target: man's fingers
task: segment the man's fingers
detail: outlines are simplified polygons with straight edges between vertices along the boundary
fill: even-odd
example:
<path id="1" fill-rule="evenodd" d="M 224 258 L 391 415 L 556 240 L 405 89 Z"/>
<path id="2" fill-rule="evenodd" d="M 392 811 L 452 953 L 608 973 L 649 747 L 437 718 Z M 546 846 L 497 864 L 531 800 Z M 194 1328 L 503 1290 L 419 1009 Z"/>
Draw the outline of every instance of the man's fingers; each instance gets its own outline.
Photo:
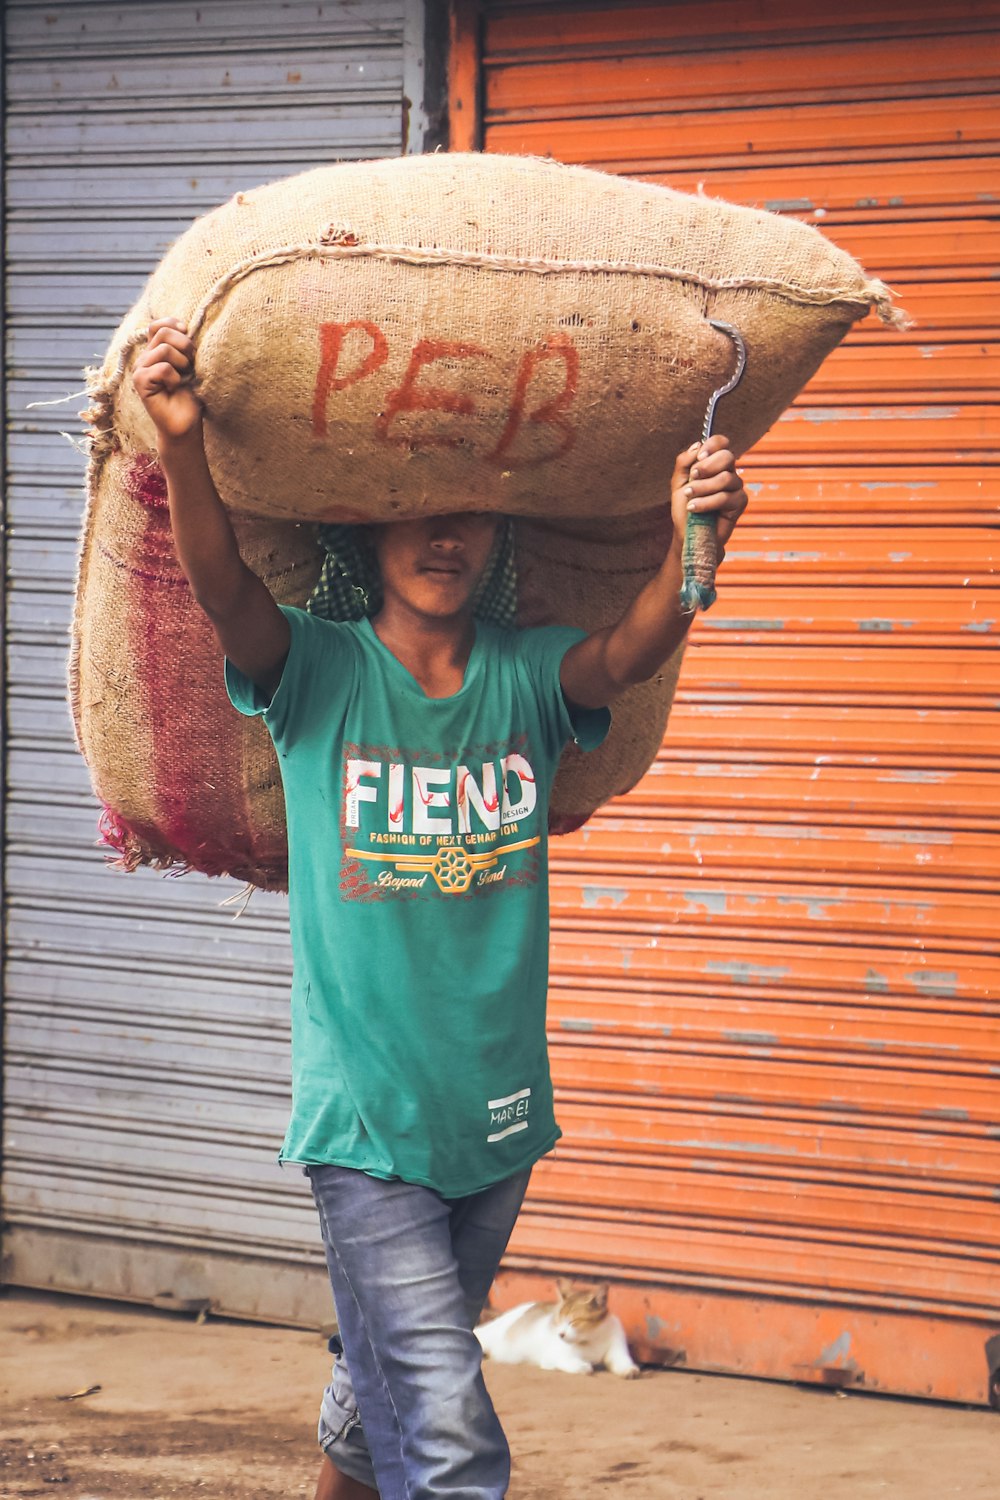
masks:
<path id="1" fill-rule="evenodd" d="M 146 350 L 136 368 L 148 369 L 165 364 L 169 365 L 183 376 L 189 375 L 192 367 L 190 359 L 184 351 L 167 342 L 158 342 Z"/>
<path id="2" fill-rule="evenodd" d="M 181 373 L 170 363 L 162 361 L 144 367 L 136 372 L 135 383 L 141 395 L 148 396 L 160 393 L 169 393 L 175 391 L 184 383 Z"/>
<path id="3" fill-rule="evenodd" d="M 717 475 L 729 470 L 735 470 L 735 457 L 727 447 L 714 450 L 708 457 L 704 459 L 698 456 L 691 468 L 691 475 L 693 479 L 700 479 Z"/>
<path id="4" fill-rule="evenodd" d="M 194 350 L 193 342 L 185 332 L 170 327 L 154 331 L 150 330 L 145 351 L 146 356 L 163 347 L 170 347 L 182 353 L 189 361 L 193 362 Z"/>
<path id="5" fill-rule="evenodd" d="M 742 489 L 734 493 L 717 496 L 688 504 L 689 513 L 715 515 L 718 522 L 720 534 L 723 541 L 727 540 L 732 531 L 747 508 L 748 498 Z"/>
<path id="6" fill-rule="evenodd" d="M 730 495 L 722 495 L 688 503 L 688 514 L 712 514 L 732 520 L 733 524 L 741 517 L 747 508 L 748 500 L 742 491 Z"/>
<path id="7" fill-rule="evenodd" d="M 711 509 L 711 502 L 723 505 L 729 495 L 736 495 L 744 486 L 744 482 L 734 468 L 722 474 L 716 474 L 711 478 L 698 478 L 685 485 L 684 492 L 687 499 L 705 502 Z"/>
<path id="8" fill-rule="evenodd" d="M 166 329 L 174 329 L 185 335 L 187 331 L 187 324 L 178 319 L 169 317 L 151 320 L 147 330 L 147 340 L 151 339 L 157 333 Z"/>
<path id="9" fill-rule="evenodd" d="M 191 368 L 191 361 L 186 352 L 170 343 L 163 342 L 157 344 L 150 352 L 151 357 L 159 362 L 167 362 L 183 374 L 189 373 Z"/>
<path id="10" fill-rule="evenodd" d="M 730 451 L 730 443 L 728 438 L 722 434 L 715 434 L 705 441 L 699 440 L 693 443 L 677 457 L 674 470 L 674 483 L 682 482 L 683 478 L 693 466 L 705 473 L 717 472 L 728 464 L 731 468 L 735 463 L 735 459 Z"/>
<path id="11" fill-rule="evenodd" d="M 679 454 L 675 462 L 672 487 L 675 488 L 684 483 L 690 469 L 703 445 L 698 441 Z"/>

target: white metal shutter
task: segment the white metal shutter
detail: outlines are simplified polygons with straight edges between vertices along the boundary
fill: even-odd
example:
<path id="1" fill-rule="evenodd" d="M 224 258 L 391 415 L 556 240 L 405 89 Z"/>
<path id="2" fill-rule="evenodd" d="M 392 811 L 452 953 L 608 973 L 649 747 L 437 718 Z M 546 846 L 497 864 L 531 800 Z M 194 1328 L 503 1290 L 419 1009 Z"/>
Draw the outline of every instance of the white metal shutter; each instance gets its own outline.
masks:
<path id="1" fill-rule="evenodd" d="M 280 1170 L 275 1158 L 287 1110 L 289 953 L 284 900 L 257 893 L 239 918 L 219 905 L 236 887 L 194 876 L 176 879 L 110 872 L 95 844 L 97 808 L 71 734 L 64 683 L 77 536 L 83 505 L 83 457 L 59 432 L 79 433 L 81 400 L 30 410 L 29 404 L 81 389 L 81 367 L 99 362 L 112 331 L 170 242 L 197 215 L 239 190 L 331 159 L 385 156 L 422 147 L 421 83 L 425 11 L 420 1 L 211 0 L 196 6 L 173 0 L 112 6 L 65 1 L 6 6 L 8 530 L 8 753 L 4 1168 L 6 1281 L 139 1299 L 209 1300 L 229 1313 L 314 1322 L 327 1314 L 321 1252 L 307 1188 L 297 1169 Z"/>

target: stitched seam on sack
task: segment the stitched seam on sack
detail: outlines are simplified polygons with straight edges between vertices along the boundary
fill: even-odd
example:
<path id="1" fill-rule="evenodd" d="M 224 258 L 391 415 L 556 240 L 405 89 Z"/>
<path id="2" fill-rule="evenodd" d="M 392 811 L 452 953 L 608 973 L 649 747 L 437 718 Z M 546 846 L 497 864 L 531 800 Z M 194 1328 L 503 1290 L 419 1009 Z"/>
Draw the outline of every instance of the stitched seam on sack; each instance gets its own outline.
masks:
<path id="1" fill-rule="evenodd" d="M 769 291 L 799 303 L 822 305 L 839 301 L 868 306 L 881 300 L 886 290 L 879 281 L 868 281 L 861 290 L 842 287 L 805 288 L 776 278 L 756 277 L 710 278 L 690 270 L 653 263 L 613 261 L 578 261 L 506 256 L 491 253 L 397 245 L 328 245 L 313 243 L 278 248 L 237 264 L 212 287 L 195 311 L 189 323 L 189 337 L 196 339 L 211 308 L 236 284 L 256 270 L 272 268 L 303 258 L 330 259 L 372 258 L 393 260 L 416 266 L 461 266 L 545 275 L 575 274 L 620 275 L 676 280 L 710 290 L 754 290 Z M 121 349 L 110 383 L 122 378 L 131 349 L 145 337 L 146 327 L 133 331 Z"/>
<path id="2" fill-rule="evenodd" d="M 545 275 L 575 274 L 624 275 L 674 280 L 712 291 L 753 290 L 770 292 L 798 304 L 823 306 L 838 302 L 876 309 L 883 318 L 896 322 L 904 316 L 891 306 L 888 288 L 877 279 L 867 281 L 860 290 L 843 287 L 806 288 L 774 278 L 759 277 L 709 278 L 690 270 L 653 263 L 609 261 L 574 261 L 497 255 L 493 253 L 410 246 L 330 244 L 313 242 L 277 248 L 237 264 L 211 288 L 193 313 L 188 325 L 189 337 L 196 340 L 212 308 L 240 281 L 257 270 L 269 269 L 301 259 L 383 258 L 417 266 L 461 266 Z M 91 433 L 91 457 L 100 467 L 113 442 L 112 403 L 126 371 L 132 351 L 146 338 L 146 325 L 134 329 L 124 340 L 114 369 L 106 378 L 102 372 L 92 372 L 86 388 L 98 404 Z"/>
<path id="3" fill-rule="evenodd" d="M 398 245 L 329 245 L 313 243 L 282 247 L 237 264 L 213 286 L 196 309 L 189 324 L 189 337 L 196 339 L 211 308 L 224 297 L 228 290 L 254 271 L 272 268 L 300 259 L 386 259 L 416 266 L 460 266 L 539 275 L 583 274 L 600 275 L 625 275 L 682 281 L 708 290 L 758 290 L 771 292 L 795 302 L 819 306 L 842 301 L 866 307 L 885 298 L 883 283 L 869 280 L 861 290 L 841 286 L 807 288 L 775 278 L 757 277 L 710 278 L 695 271 L 653 263 L 613 261 L 580 261 L 504 256 L 493 253 Z M 122 377 L 131 348 L 145 336 L 145 328 L 131 334 L 122 349 L 112 380 Z"/>

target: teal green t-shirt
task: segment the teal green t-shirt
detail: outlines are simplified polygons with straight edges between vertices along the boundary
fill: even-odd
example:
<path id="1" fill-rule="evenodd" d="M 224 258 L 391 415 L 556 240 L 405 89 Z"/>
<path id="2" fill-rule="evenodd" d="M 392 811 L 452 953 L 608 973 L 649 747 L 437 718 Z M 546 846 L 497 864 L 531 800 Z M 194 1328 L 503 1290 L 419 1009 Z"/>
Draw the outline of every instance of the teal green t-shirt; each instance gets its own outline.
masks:
<path id="1" fill-rule="evenodd" d="M 546 824 L 551 785 L 562 750 L 571 737 L 586 750 L 602 742 L 609 723 L 608 711 L 568 712 L 558 681 L 562 657 L 583 632 L 559 626 L 514 632 L 480 623 L 461 689 L 449 698 L 432 699 L 379 639 L 369 621 L 341 624 L 286 607 L 292 642 L 279 686 L 270 702 L 227 661 L 226 682 L 233 705 L 245 714 L 262 714 L 279 757 L 287 811 L 292 952 L 292 1113 L 281 1158 L 302 1163 L 332 1162 L 429 1186 L 448 1197 L 465 1196 L 521 1170 L 549 1150 L 557 1139 L 545 1031 L 549 928 Z"/>

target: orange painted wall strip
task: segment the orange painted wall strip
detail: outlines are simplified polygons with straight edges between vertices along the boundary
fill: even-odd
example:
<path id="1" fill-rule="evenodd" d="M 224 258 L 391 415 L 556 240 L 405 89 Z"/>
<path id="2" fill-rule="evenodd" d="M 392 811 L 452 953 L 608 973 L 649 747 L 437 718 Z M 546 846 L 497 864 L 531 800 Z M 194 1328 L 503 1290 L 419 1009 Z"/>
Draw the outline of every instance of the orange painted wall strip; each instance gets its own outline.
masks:
<path id="1" fill-rule="evenodd" d="M 745 161 L 749 149 L 756 164 L 787 166 L 788 159 L 821 164 L 863 155 L 878 160 L 954 157 L 957 149 L 953 131 L 949 140 L 950 102 L 947 98 L 830 103 L 819 96 L 810 102 L 775 110 L 745 109 L 722 113 L 692 107 L 676 115 L 663 111 L 628 118 L 627 110 L 615 115 L 582 112 L 577 119 L 522 116 L 486 120 L 487 149 L 520 152 L 543 152 L 643 177 L 647 162 L 660 161 L 674 170 Z M 989 96 L 972 96 L 964 115 L 962 155 L 992 155 L 996 144 L 997 100 Z"/>
<path id="2" fill-rule="evenodd" d="M 652 1363 L 886 1392 L 899 1390 L 899 1371 L 909 1369 L 911 1394 L 982 1404 L 990 1398 L 984 1344 L 997 1329 L 993 1321 L 837 1305 L 804 1306 L 782 1298 L 642 1281 L 615 1284 L 609 1305 L 627 1324 L 637 1356 Z M 501 1273 L 492 1296 L 498 1309 L 554 1294 L 552 1276 L 518 1266 L 516 1261 Z"/>
<path id="3" fill-rule="evenodd" d="M 629 3 L 625 0 L 609 0 L 604 4 L 576 3 L 572 0 L 487 0 L 487 53 L 503 59 L 560 53 L 575 60 L 580 54 L 604 57 L 610 52 L 647 51 L 658 39 L 676 46 L 702 50 L 708 45 L 718 46 L 720 38 L 733 39 L 748 29 L 746 0 L 699 0 L 695 3 Z M 864 31 L 878 42 L 912 30 L 917 22 L 945 31 L 950 23 L 939 0 L 881 0 L 876 9 L 864 0 L 839 0 L 835 17 L 828 8 L 801 5 L 800 0 L 773 0 L 754 6 L 752 29 L 756 38 L 765 40 L 784 31 L 829 33 L 835 25 Z M 949 27 L 957 32 L 977 28 L 989 34 L 996 30 L 996 0 L 966 0 L 955 8 Z"/>
<path id="4" fill-rule="evenodd" d="M 616 106 L 625 106 L 634 117 L 645 110 L 661 111 L 667 99 L 673 109 L 690 98 L 701 101 L 715 95 L 734 107 L 743 95 L 752 96 L 755 103 L 780 101 L 794 104 L 816 88 L 815 73 L 819 58 L 824 96 L 828 98 L 840 90 L 854 99 L 868 87 L 882 110 L 886 109 L 887 74 L 884 43 L 867 45 L 857 36 L 849 40 L 826 41 L 820 50 L 813 40 L 748 47 L 735 72 L 730 49 L 688 51 L 648 48 L 632 58 L 612 47 L 604 58 L 598 54 L 585 62 L 587 111 L 613 113 Z M 563 60 L 530 62 L 516 57 L 509 63 L 491 58 L 488 109 L 492 120 L 514 113 L 523 118 L 564 115 L 576 119 L 581 113 L 580 88 Z M 965 34 L 906 38 L 906 86 L 941 93 L 949 82 L 970 91 L 993 92 L 996 66 L 989 47 L 971 50 Z"/>
<path id="5" fill-rule="evenodd" d="M 472 151 L 480 148 L 482 121 L 480 38 L 481 8 L 477 0 L 449 0 L 449 57 L 448 80 L 449 145 L 450 151 Z"/>

